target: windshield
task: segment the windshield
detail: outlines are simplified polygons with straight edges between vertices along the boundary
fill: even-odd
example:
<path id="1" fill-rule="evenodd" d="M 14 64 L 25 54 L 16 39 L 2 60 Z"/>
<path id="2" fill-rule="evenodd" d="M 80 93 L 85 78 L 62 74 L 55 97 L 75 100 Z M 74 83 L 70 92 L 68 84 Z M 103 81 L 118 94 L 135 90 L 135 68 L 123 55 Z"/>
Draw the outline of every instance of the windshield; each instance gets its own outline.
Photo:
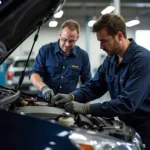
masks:
<path id="1" fill-rule="evenodd" d="M 15 62 L 14 67 L 25 67 L 26 61 L 27 60 L 19 60 Z M 32 60 L 29 60 L 27 66 L 27 67 L 32 68 L 34 62 L 33 58 Z"/>

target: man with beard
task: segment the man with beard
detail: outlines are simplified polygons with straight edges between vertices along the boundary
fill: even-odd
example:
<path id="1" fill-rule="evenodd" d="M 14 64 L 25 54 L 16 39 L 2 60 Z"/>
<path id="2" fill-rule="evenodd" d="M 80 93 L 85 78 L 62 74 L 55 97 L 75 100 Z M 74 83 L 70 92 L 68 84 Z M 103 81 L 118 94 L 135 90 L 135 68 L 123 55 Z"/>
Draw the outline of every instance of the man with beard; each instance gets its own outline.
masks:
<path id="1" fill-rule="evenodd" d="M 97 39 L 100 43 L 100 48 L 104 50 L 108 55 L 102 64 L 98 69 L 93 79 L 83 85 L 78 89 L 74 91 L 69 94 L 58 94 L 52 99 L 52 103 L 58 106 L 64 104 L 64 108 L 68 111 L 72 113 L 90 114 L 94 116 L 107 117 L 117 117 L 128 125 L 136 129 L 142 138 L 145 145 L 146 143 L 146 150 L 150 150 L 150 52 L 142 46 L 137 45 L 133 39 L 127 39 L 126 30 L 126 26 L 123 18 L 120 16 L 112 14 L 105 14 L 100 17 L 93 26 L 92 30 L 96 33 Z M 106 93 L 108 90 L 112 100 L 101 103 L 95 103 L 91 104 L 89 102 L 100 97 Z"/>
<path id="2" fill-rule="evenodd" d="M 90 65 L 89 58 L 87 52 L 82 49 L 78 46 L 75 45 L 75 44 L 79 38 L 80 28 L 79 24 L 74 20 L 66 20 L 61 26 L 61 28 L 59 34 L 59 40 L 56 42 L 47 44 L 41 47 L 37 56 L 32 70 L 29 76 L 32 83 L 40 92 L 39 96 L 44 98 L 46 101 L 50 102 L 51 98 L 55 94 L 60 93 L 64 93 L 66 94 L 71 92 L 76 89 L 79 80 L 79 76 L 80 78 L 81 83 L 85 83 L 86 82 L 91 78 Z"/>

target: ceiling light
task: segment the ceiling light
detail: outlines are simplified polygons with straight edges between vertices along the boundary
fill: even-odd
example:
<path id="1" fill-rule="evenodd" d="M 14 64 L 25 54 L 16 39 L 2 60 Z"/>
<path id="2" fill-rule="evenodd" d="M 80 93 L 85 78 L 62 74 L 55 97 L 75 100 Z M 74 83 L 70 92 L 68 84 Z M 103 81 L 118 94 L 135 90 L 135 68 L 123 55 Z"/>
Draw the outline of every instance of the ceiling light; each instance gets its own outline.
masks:
<path id="1" fill-rule="evenodd" d="M 58 22 L 54 20 L 53 20 L 49 22 L 49 27 L 56 27 L 58 24 Z"/>
<path id="2" fill-rule="evenodd" d="M 90 26 L 91 28 L 96 21 L 96 17 L 95 16 L 92 18 L 93 19 L 89 21 L 88 24 L 89 28 Z"/>
<path id="3" fill-rule="evenodd" d="M 129 27 L 130 27 L 140 24 L 140 20 L 136 17 L 136 18 L 137 19 L 126 22 L 126 26 Z"/>
<path id="4" fill-rule="evenodd" d="M 101 14 L 105 14 L 110 13 L 115 10 L 115 7 L 113 6 L 110 6 L 106 7 L 103 11 L 102 9 Z"/>
<path id="5" fill-rule="evenodd" d="M 92 27 L 95 22 L 97 21 L 95 20 L 91 20 L 88 22 L 88 26 L 91 27 Z"/>
<path id="6" fill-rule="evenodd" d="M 60 11 L 55 14 L 54 13 L 54 18 L 61 18 L 63 14 L 63 11 L 61 9 Z"/>

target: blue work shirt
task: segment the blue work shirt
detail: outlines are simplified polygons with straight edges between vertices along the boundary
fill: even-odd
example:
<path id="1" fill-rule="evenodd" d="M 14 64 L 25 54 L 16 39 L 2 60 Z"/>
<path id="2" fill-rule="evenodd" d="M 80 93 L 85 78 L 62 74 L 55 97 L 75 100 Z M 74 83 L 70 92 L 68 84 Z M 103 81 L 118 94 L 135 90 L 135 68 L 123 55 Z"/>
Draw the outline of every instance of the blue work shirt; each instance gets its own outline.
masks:
<path id="1" fill-rule="evenodd" d="M 76 100 L 82 103 L 93 100 L 100 97 L 108 91 L 109 91 L 112 100 L 101 103 L 90 104 L 90 113 L 95 116 L 108 117 L 113 117 L 118 116 L 122 121 L 129 122 L 144 119 L 150 119 L 150 51 L 136 44 L 133 39 L 130 39 L 131 42 L 120 64 L 118 64 L 118 55 L 111 56 L 107 56 L 102 65 L 98 69 L 93 79 L 88 82 L 72 93 L 75 95 L 75 100 Z"/>
<path id="2" fill-rule="evenodd" d="M 66 94 L 71 92 L 76 89 L 77 84 L 78 82 L 79 76 L 82 83 L 89 81 L 91 77 L 90 66 L 89 58 L 87 52 L 83 50 L 78 46 L 75 45 L 71 53 L 66 56 L 63 54 L 59 46 L 59 41 L 52 43 L 50 43 L 41 47 L 37 56 L 31 72 L 29 76 L 29 77 L 34 73 L 38 73 L 42 78 L 43 82 L 53 90 L 55 94 L 60 93 L 64 93 Z M 41 97 L 41 92 L 40 95 Z"/>

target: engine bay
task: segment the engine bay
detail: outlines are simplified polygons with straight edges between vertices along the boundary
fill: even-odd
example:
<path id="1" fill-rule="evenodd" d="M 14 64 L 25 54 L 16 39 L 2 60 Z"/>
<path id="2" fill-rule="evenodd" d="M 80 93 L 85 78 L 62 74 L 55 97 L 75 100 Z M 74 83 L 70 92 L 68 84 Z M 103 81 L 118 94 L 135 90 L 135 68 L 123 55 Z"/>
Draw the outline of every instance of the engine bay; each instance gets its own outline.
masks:
<path id="1" fill-rule="evenodd" d="M 87 130 L 91 130 L 97 132 L 103 133 L 126 141 L 132 142 L 135 138 L 140 140 L 140 138 L 136 133 L 134 129 L 130 127 L 125 125 L 122 121 L 118 120 L 116 120 L 113 118 L 106 118 L 96 117 L 89 115 L 85 116 L 81 114 L 72 114 L 65 112 L 65 110 L 61 108 L 53 107 L 52 107 L 46 102 L 42 99 L 35 95 L 13 90 L 2 87 L 0 87 L 0 96 L 1 98 L 0 103 L 0 107 L 1 109 L 5 109 L 19 114 L 24 115 L 35 117 L 49 121 L 55 120 L 56 121 L 61 124 L 60 119 L 59 121 L 60 118 L 64 120 L 70 118 L 74 121 L 73 122 L 70 126 L 74 128 L 81 128 Z"/>

